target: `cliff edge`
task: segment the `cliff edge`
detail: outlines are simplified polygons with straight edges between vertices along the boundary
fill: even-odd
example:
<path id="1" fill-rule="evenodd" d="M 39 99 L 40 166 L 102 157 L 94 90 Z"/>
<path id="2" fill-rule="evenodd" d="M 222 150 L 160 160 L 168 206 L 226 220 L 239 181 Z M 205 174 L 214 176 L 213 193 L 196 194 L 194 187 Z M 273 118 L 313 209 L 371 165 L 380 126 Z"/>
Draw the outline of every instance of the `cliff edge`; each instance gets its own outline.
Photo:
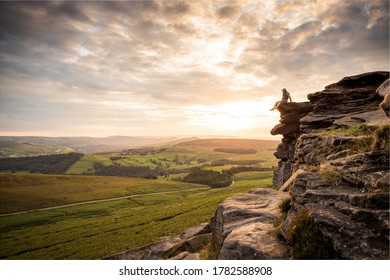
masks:
<path id="1" fill-rule="evenodd" d="M 278 109 L 280 113 L 280 122 L 271 131 L 271 135 L 282 134 L 283 138 L 274 155 L 280 160 L 274 173 L 273 184 L 278 189 L 289 190 L 288 193 L 272 190 L 256 193 L 261 196 L 254 202 L 250 198 L 233 198 L 242 202 L 233 207 L 228 199 L 217 209 L 212 225 L 212 243 L 219 248 L 219 258 L 228 259 L 278 259 L 282 258 L 305 259 L 389 259 L 389 133 L 388 103 L 389 89 L 389 72 L 366 73 L 344 78 L 336 83 L 326 86 L 324 90 L 308 95 L 308 102 L 296 103 L 283 103 Z M 261 218 L 268 209 L 264 209 L 245 218 L 242 213 L 257 212 L 252 210 L 262 206 L 263 200 L 267 200 L 269 205 L 279 205 L 279 210 L 272 206 L 269 219 L 265 222 Z M 270 224 L 275 221 L 276 216 L 282 217 L 280 225 L 272 231 Z M 275 230 L 279 232 L 278 238 L 275 237 Z M 252 245 L 248 246 L 249 238 Z M 244 203 L 246 199 L 252 202 Z"/>
<path id="2" fill-rule="evenodd" d="M 292 182 L 290 191 L 291 207 L 281 227 L 281 233 L 291 244 L 294 258 L 313 258 L 309 253 L 302 253 L 302 241 L 313 242 L 310 246 L 317 251 L 323 250 L 324 256 L 314 255 L 317 258 L 366 259 L 389 259 L 389 119 L 377 106 L 384 99 L 379 96 L 377 90 L 389 77 L 389 72 L 373 72 L 345 78 L 328 86 L 322 91 L 307 95 L 313 109 L 299 120 L 299 130 L 294 130 L 293 134 L 288 130 L 278 131 L 276 126 L 270 133 L 282 133 L 284 138 L 275 155 L 280 161 L 274 177 L 275 186 L 281 187 L 294 172 L 300 171 Z M 281 121 L 292 113 L 281 108 Z M 310 225 L 312 231 L 318 230 L 317 238 L 312 237 L 306 225 Z M 303 115 L 297 111 L 298 116 Z"/>

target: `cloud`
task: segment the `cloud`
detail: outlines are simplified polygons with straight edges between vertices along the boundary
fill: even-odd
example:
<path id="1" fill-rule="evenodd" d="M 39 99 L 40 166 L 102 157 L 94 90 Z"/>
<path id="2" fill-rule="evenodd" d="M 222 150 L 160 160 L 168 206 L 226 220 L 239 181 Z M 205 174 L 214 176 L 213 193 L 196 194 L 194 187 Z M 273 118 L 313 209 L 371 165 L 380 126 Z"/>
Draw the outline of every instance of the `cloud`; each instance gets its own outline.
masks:
<path id="1" fill-rule="evenodd" d="M 217 10 L 216 15 L 217 13 L 218 18 L 223 19 L 227 19 L 232 17 L 235 16 L 240 9 L 239 6 L 225 6 Z"/>
<path id="2" fill-rule="evenodd" d="M 8 128 L 20 126 L 21 120 L 33 119 L 50 127 L 54 121 L 71 124 L 76 122 L 74 116 L 94 126 L 123 127 L 127 123 L 142 124 L 146 127 L 171 122 L 170 127 L 182 122 L 174 117 L 185 116 L 187 106 L 216 106 L 221 103 L 231 103 L 246 100 L 259 101 L 261 97 L 275 95 L 279 98 L 280 88 L 287 87 L 295 100 L 306 100 L 306 95 L 346 76 L 376 70 L 387 70 L 389 58 L 389 9 L 387 1 L 273 1 L 244 0 L 240 1 L 162 1 L 107 1 L 5 2 L 1 2 L 0 56 L 1 64 L 0 98 L 4 105 L 0 107 L 3 118 L 7 117 Z M 45 114 L 52 119 L 44 118 Z"/>

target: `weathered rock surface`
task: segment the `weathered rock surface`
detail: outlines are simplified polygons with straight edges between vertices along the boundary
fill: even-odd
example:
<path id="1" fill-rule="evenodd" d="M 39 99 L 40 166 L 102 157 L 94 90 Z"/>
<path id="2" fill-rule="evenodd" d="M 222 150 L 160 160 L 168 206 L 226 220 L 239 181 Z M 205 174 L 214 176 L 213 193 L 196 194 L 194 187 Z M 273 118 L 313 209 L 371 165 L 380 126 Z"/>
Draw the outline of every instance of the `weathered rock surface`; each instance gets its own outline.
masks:
<path id="1" fill-rule="evenodd" d="M 348 259 L 389 259 L 389 192 L 383 192 L 378 193 L 372 192 L 362 192 L 362 189 L 345 184 L 336 184 L 327 182 L 321 179 L 319 174 L 315 173 L 305 172 L 298 175 L 290 192 L 293 203 L 292 208 L 289 212 L 286 219 L 282 225 L 282 234 L 287 238 L 294 225 L 294 218 L 300 210 L 304 209 L 308 210 L 310 215 L 318 225 L 323 234 L 331 239 L 334 249 L 339 253 L 341 258 Z"/>
<path id="2" fill-rule="evenodd" d="M 282 134 L 283 136 L 282 143 L 278 147 L 274 155 L 281 160 L 278 164 L 278 168 L 274 171 L 273 186 L 281 187 L 286 180 L 291 176 L 292 168 L 294 162 L 292 160 L 295 150 L 296 139 L 300 134 L 300 119 L 307 115 L 314 108 L 310 102 L 295 103 L 297 102 L 292 102 L 290 103 L 282 103 L 278 108 L 281 118 L 280 123 L 271 130 L 271 135 Z"/>
<path id="3" fill-rule="evenodd" d="M 381 110 L 375 110 L 377 111 L 363 112 L 365 113 L 352 114 L 337 120 L 333 124 L 340 127 L 351 127 L 361 125 L 361 124 L 365 124 L 371 126 L 377 126 L 389 123 L 389 119 L 385 116 Z"/>
<path id="4" fill-rule="evenodd" d="M 271 134 L 274 135 L 281 134 L 285 136 L 293 135 L 293 137 L 296 133 L 300 133 L 300 125 L 299 120 L 313 110 L 312 105 L 308 102 L 297 103 L 295 102 L 291 102 L 289 103 L 281 103 L 278 108 L 281 115 L 280 123 L 271 130 Z"/>
<path id="5" fill-rule="evenodd" d="M 245 194 L 236 195 L 226 200 L 219 207 L 216 212 L 211 226 L 212 232 L 212 242 L 213 248 L 220 248 L 219 259 L 289 259 L 288 248 L 278 239 L 275 224 L 279 220 L 281 215 L 278 206 L 282 200 L 288 197 L 288 194 L 269 189 L 257 189 Z"/>
<path id="6" fill-rule="evenodd" d="M 389 77 L 389 72 L 372 72 L 344 78 L 338 82 L 325 87 L 325 90 L 308 95 L 308 98 L 313 106 L 313 111 L 305 117 L 301 119 L 301 132 L 308 133 L 316 129 L 322 129 L 331 126 L 334 122 L 336 120 L 351 114 L 363 113 L 366 108 L 377 100 L 381 100 L 375 90 Z"/>
<path id="7" fill-rule="evenodd" d="M 376 94 L 377 94 L 382 97 L 384 97 L 389 93 L 390 85 L 390 79 L 385 80 L 378 88 L 377 87 Z"/>
<path id="8" fill-rule="evenodd" d="M 382 102 L 380 103 L 379 107 L 387 117 L 390 117 L 390 79 L 388 79 L 380 85 L 376 91 L 377 92 L 375 93 L 384 98 Z"/>
<path id="9" fill-rule="evenodd" d="M 314 109 L 301 119 L 299 130 L 289 135 L 289 140 L 283 139 L 275 154 L 281 161 L 274 177 L 275 186 L 288 179 L 288 175 L 299 169 L 306 171 L 299 174 L 293 182 L 290 191 L 291 207 L 280 231 L 287 240 L 295 224 L 294 221 L 301 211 L 307 211 L 322 233 L 331 240 L 333 247 L 341 259 L 389 259 L 389 184 L 389 130 L 383 130 L 379 140 L 373 140 L 374 134 L 361 135 L 348 133 L 348 129 L 365 124 L 373 130 L 389 123 L 388 118 L 376 107 L 380 99 L 378 94 L 386 89 L 385 85 L 378 88 L 389 76 L 389 72 L 373 72 L 342 79 L 337 83 L 327 86 L 324 91 L 307 95 Z M 376 141 L 383 141 L 382 145 L 375 145 Z M 290 172 L 281 170 L 289 166 Z M 280 127 L 276 127 L 276 132 L 280 132 Z"/>

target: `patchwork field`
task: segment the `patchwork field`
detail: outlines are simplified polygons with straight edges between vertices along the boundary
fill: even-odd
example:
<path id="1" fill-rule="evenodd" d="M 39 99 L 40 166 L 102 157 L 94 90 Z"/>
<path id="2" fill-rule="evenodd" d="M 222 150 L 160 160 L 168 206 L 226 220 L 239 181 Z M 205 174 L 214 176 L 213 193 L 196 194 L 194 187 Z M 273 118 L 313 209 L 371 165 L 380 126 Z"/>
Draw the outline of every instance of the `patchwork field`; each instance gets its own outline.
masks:
<path id="1" fill-rule="evenodd" d="M 67 170 L 66 174 L 89 174 L 93 175 L 95 171 L 94 163 L 101 163 L 105 165 L 111 165 L 116 164 L 126 166 L 146 166 L 152 168 L 160 168 L 167 171 L 179 170 L 184 170 L 193 167 L 205 167 L 215 161 L 224 159 L 237 162 L 249 160 L 258 161 L 258 166 L 265 167 L 271 167 L 277 165 L 277 159 L 273 156 L 279 141 L 255 140 L 233 139 L 208 139 L 206 140 L 198 140 L 186 142 L 171 146 L 164 147 L 137 149 L 129 150 L 118 153 L 91 155 L 86 155 Z M 252 154 L 219 152 L 214 150 L 223 148 L 247 150 L 255 150 Z M 217 170 L 228 169 L 226 168 L 213 168 Z"/>
<path id="2" fill-rule="evenodd" d="M 177 234 L 188 228 L 203 222 L 209 222 L 221 202 L 234 194 L 246 192 L 251 189 L 271 186 L 273 173 L 272 169 L 277 163 L 273 155 L 278 142 L 274 141 L 223 139 L 209 139 L 192 141 L 170 146 L 133 149 L 125 150 L 119 153 L 84 155 L 69 167 L 65 174 L 28 174 L 28 164 L 10 173 L 5 169 L 0 175 L 0 259 L 100 259 L 133 248 L 146 245 Z M 196 184 L 180 181 L 197 167 L 221 172 L 229 172 L 233 185 L 221 188 L 211 188 L 206 185 Z M 109 176 L 95 176 L 107 171 L 114 172 L 131 170 L 136 176 L 145 170 L 153 176 L 149 179 Z M 117 176 L 129 176 L 124 173 Z"/>
<path id="3" fill-rule="evenodd" d="M 203 222 L 208 222 L 213 215 L 218 205 L 226 198 L 237 193 L 246 192 L 251 189 L 271 185 L 272 172 L 268 171 L 256 172 L 240 173 L 239 176 L 234 176 L 235 184 L 230 187 L 214 189 L 186 191 L 190 186 L 197 189 L 198 185 L 176 183 L 176 187 L 180 189 L 176 193 L 148 195 L 113 201 L 101 202 L 22 214 L 4 216 L 0 217 L 0 234 L 1 238 L 0 253 L 0 259 L 97 259 L 136 247 L 158 241 L 165 237 L 178 234 L 185 229 Z M 105 184 L 105 188 L 112 189 L 112 192 L 123 192 L 118 181 L 123 178 L 110 178 Z M 146 180 L 151 183 L 150 188 L 156 188 L 157 182 L 167 189 L 171 187 L 172 182 L 168 182 L 164 179 Z M 49 182 L 54 181 L 51 175 L 40 175 L 39 181 L 44 183 L 46 176 Z M 142 192 L 149 188 L 143 181 L 144 185 L 140 185 L 138 192 Z M 103 183 L 95 189 L 97 193 L 105 193 L 102 189 Z M 61 180 L 72 180 L 72 176 L 64 176 Z M 84 191 L 78 190 L 79 196 L 84 195 Z M 21 201 L 15 204 L 23 204 Z"/>

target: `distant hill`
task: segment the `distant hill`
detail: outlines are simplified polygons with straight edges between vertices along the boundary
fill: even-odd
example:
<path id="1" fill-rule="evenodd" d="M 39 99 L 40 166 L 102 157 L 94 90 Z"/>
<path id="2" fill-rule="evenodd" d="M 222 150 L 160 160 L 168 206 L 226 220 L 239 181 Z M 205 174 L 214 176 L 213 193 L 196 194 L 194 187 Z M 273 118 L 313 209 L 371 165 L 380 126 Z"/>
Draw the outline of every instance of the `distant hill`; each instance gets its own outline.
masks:
<path id="1" fill-rule="evenodd" d="M 71 152 L 77 152 L 86 154 L 90 154 L 106 152 L 113 152 L 131 148 L 137 148 L 149 146 L 154 146 L 173 145 L 185 141 L 197 139 L 197 138 L 158 137 L 141 137 L 119 136 L 114 136 L 102 138 L 86 137 L 59 137 L 13 136 L 0 136 L 0 158 L 19 157 L 45 155 L 70 153 Z"/>
<path id="2" fill-rule="evenodd" d="M 232 148 L 241 149 L 257 149 L 259 146 L 263 149 L 275 148 L 281 141 L 269 140 L 245 139 L 198 139 L 181 143 L 181 145 L 196 146 L 210 147 L 221 148 L 227 148 L 234 149 Z"/>

